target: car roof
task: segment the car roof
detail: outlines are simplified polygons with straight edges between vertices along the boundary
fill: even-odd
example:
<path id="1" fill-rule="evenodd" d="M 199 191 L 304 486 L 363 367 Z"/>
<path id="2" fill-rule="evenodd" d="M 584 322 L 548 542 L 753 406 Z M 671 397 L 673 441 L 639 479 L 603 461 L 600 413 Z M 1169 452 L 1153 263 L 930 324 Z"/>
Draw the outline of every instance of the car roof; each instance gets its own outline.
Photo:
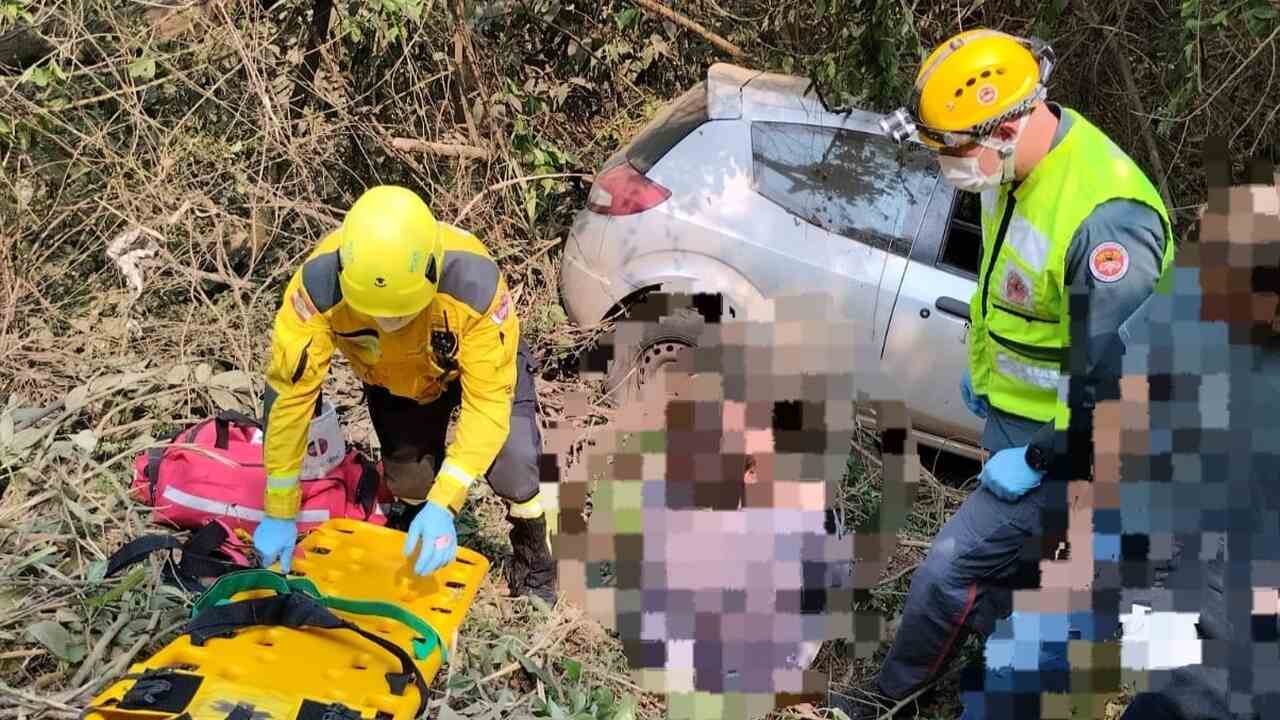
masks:
<path id="1" fill-rule="evenodd" d="M 710 119 L 787 120 L 816 123 L 821 122 L 877 134 L 881 132 L 878 125 L 880 114 L 857 108 L 839 112 L 828 112 L 807 77 L 754 70 L 729 63 L 715 63 L 708 69 L 706 86 L 708 115 Z"/>

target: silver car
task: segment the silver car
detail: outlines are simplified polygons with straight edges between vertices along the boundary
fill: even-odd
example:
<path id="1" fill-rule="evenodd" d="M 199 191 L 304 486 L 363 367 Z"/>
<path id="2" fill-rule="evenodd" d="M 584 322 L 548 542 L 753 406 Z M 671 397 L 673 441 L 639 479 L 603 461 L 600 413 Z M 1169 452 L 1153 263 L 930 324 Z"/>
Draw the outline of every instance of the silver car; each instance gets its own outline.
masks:
<path id="1" fill-rule="evenodd" d="M 977 195 L 959 192 L 942 178 L 929 151 L 913 141 L 898 147 L 882 135 L 876 114 L 855 110 L 831 112 L 804 79 L 716 63 L 705 79 L 671 102 L 601 168 L 567 240 L 560 275 L 561 297 L 568 317 L 580 325 L 594 325 L 649 292 L 719 292 L 726 300 L 728 316 L 748 318 L 765 298 L 816 292 L 826 293 L 868 333 L 862 339 L 901 383 L 919 443 L 977 458 L 983 422 L 965 408 L 958 389 L 967 364 L 968 301 L 976 288 L 981 241 Z M 664 326 L 627 351 L 611 376 L 643 377 L 697 337 L 697 316 Z"/>

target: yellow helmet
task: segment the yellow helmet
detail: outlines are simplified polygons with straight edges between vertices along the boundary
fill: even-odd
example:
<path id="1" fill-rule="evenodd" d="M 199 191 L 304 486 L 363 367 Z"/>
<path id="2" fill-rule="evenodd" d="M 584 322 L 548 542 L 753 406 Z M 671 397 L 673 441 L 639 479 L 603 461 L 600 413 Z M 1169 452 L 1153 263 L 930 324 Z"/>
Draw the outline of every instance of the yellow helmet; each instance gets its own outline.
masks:
<path id="1" fill-rule="evenodd" d="M 1047 44 L 1035 39 L 1024 39 L 990 29 L 977 29 L 960 33 L 934 49 L 922 64 L 915 81 L 910 105 L 881 120 L 881 128 L 899 143 L 914 131 L 921 142 L 934 149 L 963 146 L 982 139 L 1001 123 L 1024 114 L 1045 97 L 1045 86 L 1053 65 L 1053 53 Z"/>
<path id="2" fill-rule="evenodd" d="M 427 205 L 416 193 L 403 187 L 384 185 L 371 188 L 361 195 L 349 210 L 340 229 L 339 278 L 343 299 L 357 312 L 377 318 L 400 318 L 416 315 L 428 306 L 434 298 L 443 266 L 443 246 L 440 227 Z"/>

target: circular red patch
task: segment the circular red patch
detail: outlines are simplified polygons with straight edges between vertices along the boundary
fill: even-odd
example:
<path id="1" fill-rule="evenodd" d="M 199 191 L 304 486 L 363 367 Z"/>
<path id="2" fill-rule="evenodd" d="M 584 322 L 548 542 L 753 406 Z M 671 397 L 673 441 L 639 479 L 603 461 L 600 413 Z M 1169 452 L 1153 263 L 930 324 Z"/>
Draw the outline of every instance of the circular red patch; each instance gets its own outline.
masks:
<path id="1" fill-rule="evenodd" d="M 985 105 L 992 104 L 998 97 L 998 90 L 992 85 L 988 84 L 983 86 L 978 90 L 977 95 L 978 102 Z"/>
<path id="2" fill-rule="evenodd" d="M 1017 272 L 1012 272 L 1007 276 L 1004 294 L 1008 300 L 1017 304 L 1024 304 L 1029 300 L 1030 290 L 1021 276 Z"/>
<path id="3" fill-rule="evenodd" d="M 1116 282 L 1126 274 L 1130 264 L 1130 258 L 1126 249 L 1117 242 L 1107 242 L 1101 244 L 1092 251 L 1089 260 L 1090 273 L 1098 280 L 1102 282 Z"/>

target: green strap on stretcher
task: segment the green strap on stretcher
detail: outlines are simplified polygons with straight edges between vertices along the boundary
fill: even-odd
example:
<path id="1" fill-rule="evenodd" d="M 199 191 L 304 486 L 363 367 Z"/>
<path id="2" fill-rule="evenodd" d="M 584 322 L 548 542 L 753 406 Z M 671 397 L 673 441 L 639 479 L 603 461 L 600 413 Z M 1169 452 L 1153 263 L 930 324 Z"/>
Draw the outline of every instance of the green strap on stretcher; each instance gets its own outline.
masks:
<path id="1" fill-rule="evenodd" d="M 249 569 L 222 575 L 196 602 L 192 611 L 193 618 L 209 607 L 227 603 L 235 595 L 246 591 L 272 590 L 279 594 L 286 594 L 296 591 L 311 597 L 322 605 L 331 609 L 356 614 L 378 616 L 394 620 L 414 630 L 420 636 L 412 640 L 415 660 L 426 659 L 434 648 L 439 647 L 443 662 L 447 662 L 447 649 L 438 632 L 427 622 L 396 604 L 378 601 L 361 601 L 322 594 L 310 579 L 303 577 L 286 577 L 267 569 Z"/>

